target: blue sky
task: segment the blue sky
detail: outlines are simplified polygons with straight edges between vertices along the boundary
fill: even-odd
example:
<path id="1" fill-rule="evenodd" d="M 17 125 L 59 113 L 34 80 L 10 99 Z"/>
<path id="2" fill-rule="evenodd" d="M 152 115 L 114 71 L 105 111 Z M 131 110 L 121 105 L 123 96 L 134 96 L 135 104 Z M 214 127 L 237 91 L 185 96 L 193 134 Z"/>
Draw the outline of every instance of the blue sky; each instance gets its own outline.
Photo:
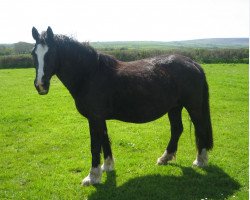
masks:
<path id="1" fill-rule="evenodd" d="M 20 41 L 33 42 L 31 31 L 32 26 L 36 26 L 39 31 L 46 29 L 48 25 L 52 27 L 54 33 L 64 34 L 72 36 L 81 41 L 167 41 L 184 40 L 205 38 L 240 37 L 249 37 L 249 0 L 62 0 L 58 1 L 46 0 L 39 1 L 25 0 L 1 0 L 0 3 L 1 10 L 0 15 L 0 43 L 12 43 Z"/>

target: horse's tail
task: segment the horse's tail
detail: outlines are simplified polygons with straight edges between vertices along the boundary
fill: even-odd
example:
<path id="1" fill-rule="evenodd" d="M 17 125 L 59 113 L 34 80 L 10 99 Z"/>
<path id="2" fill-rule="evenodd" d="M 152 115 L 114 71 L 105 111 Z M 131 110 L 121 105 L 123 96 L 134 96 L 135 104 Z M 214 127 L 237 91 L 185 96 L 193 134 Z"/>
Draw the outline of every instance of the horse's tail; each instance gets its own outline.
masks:
<path id="1" fill-rule="evenodd" d="M 211 150 L 213 147 L 213 138 L 212 129 L 210 113 L 209 100 L 209 90 L 207 82 L 205 77 L 203 89 L 203 93 L 202 108 L 204 122 L 205 128 L 205 136 L 206 140 L 205 141 L 205 145 L 207 150 Z"/>

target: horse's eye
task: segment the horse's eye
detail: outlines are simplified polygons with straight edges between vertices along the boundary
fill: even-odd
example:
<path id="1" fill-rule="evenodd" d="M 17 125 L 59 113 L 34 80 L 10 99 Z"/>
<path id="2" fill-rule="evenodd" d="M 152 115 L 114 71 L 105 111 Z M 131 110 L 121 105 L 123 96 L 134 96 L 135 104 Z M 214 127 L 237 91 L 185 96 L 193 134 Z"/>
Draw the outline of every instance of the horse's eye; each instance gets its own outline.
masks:
<path id="1" fill-rule="evenodd" d="M 31 51 L 31 55 L 34 56 L 35 56 L 35 51 L 36 47 L 34 47 Z"/>

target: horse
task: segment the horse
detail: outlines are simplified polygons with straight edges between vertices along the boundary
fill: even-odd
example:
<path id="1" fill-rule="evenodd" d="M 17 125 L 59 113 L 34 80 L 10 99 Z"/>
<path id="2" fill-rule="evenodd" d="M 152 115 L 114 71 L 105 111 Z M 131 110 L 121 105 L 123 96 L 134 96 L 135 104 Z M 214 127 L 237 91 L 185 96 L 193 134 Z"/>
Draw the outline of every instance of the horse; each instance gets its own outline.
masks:
<path id="1" fill-rule="evenodd" d="M 157 160 L 157 165 L 165 165 L 175 158 L 177 150 L 178 141 L 183 131 L 182 116 L 182 109 L 185 108 L 188 112 L 195 128 L 195 132 L 197 155 L 193 165 L 200 167 L 208 165 L 208 151 L 213 148 L 213 142 L 212 129 L 209 104 L 209 92 L 208 85 L 204 71 L 201 66 L 189 58 L 179 55 L 163 55 L 145 59 L 128 62 L 123 62 L 97 51 L 87 43 L 81 43 L 74 39 L 64 35 L 54 34 L 50 26 L 40 34 L 34 26 L 32 29 L 32 35 L 36 43 L 31 53 L 36 67 L 36 76 L 33 84 L 40 95 L 44 95 L 49 92 L 50 80 L 53 75 L 56 75 L 63 84 L 69 91 L 75 102 L 76 107 L 81 115 L 87 118 L 90 130 L 92 163 L 89 174 L 82 180 L 82 185 L 91 185 L 101 183 L 102 172 L 106 172 L 114 170 L 114 161 L 107 129 L 106 121 L 113 119 L 133 123 L 146 123 L 157 119 L 168 113 L 171 129 L 171 138 L 161 157 Z M 102 167 L 100 163 L 101 151 L 104 155 L 104 162 Z"/>

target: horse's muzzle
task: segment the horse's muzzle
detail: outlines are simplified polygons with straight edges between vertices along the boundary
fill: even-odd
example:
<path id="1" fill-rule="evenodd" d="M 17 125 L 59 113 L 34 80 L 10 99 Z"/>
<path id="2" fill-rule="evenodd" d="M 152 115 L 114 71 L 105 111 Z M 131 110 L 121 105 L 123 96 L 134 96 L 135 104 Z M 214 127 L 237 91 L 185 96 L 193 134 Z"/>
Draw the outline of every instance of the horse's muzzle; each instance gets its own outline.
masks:
<path id="1" fill-rule="evenodd" d="M 39 84 L 35 82 L 34 84 L 36 89 L 37 90 L 39 95 L 46 95 L 48 93 L 49 89 L 49 82 L 47 83 L 39 83 Z"/>
<path id="2" fill-rule="evenodd" d="M 38 91 L 39 95 L 44 95 L 48 94 L 48 90 L 41 90 L 43 91 Z"/>

